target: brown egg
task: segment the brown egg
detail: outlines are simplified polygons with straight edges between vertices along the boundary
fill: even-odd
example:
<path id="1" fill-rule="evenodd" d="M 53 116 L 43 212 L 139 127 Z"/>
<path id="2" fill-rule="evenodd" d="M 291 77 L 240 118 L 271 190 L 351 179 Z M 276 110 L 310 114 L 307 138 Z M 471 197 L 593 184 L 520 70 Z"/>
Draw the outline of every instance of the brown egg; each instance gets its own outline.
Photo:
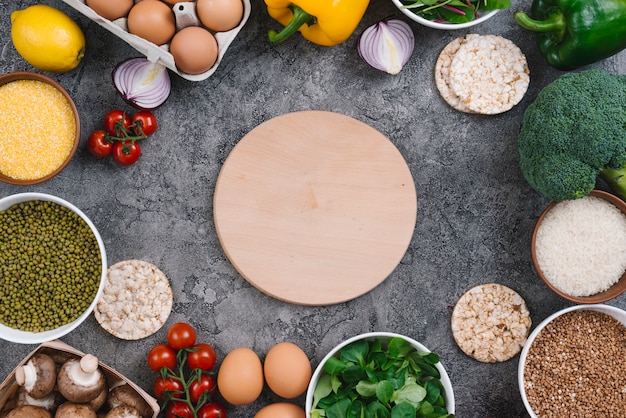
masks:
<path id="1" fill-rule="evenodd" d="M 305 418 L 305 411 L 299 406 L 291 403 L 285 402 L 276 402 L 278 403 L 271 404 L 264 407 L 255 414 L 253 418 Z"/>
<path id="2" fill-rule="evenodd" d="M 230 30 L 236 27 L 241 21 L 243 17 L 243 13 L 244 9 L 242 0 L 197 0 L 196 7 L 196 12 L 201 23 L 209 29 L 216 32 L 221 32 Z"/>
<path id="3" fill-rule="evenodd" d="M 264 375 L 267 384 L 274 393 L 286 399 L 293 399 L 305 392 L 309 384 L 312 375 L 312 371 L 309 359 L 302 349 L 296 345 L 290 342 L 281 342 L 272 347 L 267 354 L 264 363 Z"/>
<path id="4" fill-rule="evenodd" d="M 245 347 L 239 347 L 228 353 L 224 359 L 219 369 L 217 377 L 217 386 L 220 393 L 225 400 L 233 405 L 244 405 L 254 402 L 260 395 L 264 385 L 262 362 L 254 351 Z"/>
<path id="5" fill-rule="evenodd" d="M 216 38 L 207 30 L 201 27 L 193 26 L 189 26 L 177 32 L 172 39 L 170 45 L 170 52 L 179 71 L 189 74 L 199 74 L 207 71 L 216 63 L 218 56 L 218 44 Z"/>
<path id="6" fill-rule="evenodd" d="M 115 20 L 127 16 L 127 15 L 134 4 L 134 0 L 86 0 L 86 5 L 95 11 L 99 15 L 110 20 Z"/>
<path id="7" fill-rule="evenodd" d="M 171 5 L 176 5 L 174 4 L 181 2 L 186 1 L 188 0 L 162 0 L 165 2 Z"/>
<path id="8" fill-rule="evenodd" d="M 165 44 L 171 40 L 176 30 L 174 13 L 167 4 L 159 0 L 142 0 L 134 5 L 129 12 L 127 23 L 129 32 L 147 40 L 159 46 Z"/>

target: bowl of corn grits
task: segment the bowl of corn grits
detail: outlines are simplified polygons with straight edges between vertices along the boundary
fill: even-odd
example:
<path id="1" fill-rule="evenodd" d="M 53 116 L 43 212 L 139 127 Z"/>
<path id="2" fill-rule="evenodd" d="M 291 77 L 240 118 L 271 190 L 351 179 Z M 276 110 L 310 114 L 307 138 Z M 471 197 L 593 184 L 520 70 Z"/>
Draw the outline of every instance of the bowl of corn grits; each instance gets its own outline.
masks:
<path id="1" fill-rule="evenodd" d="M 573 303 L 586 304 L 602 303 L 621 295 L 626 289 L 626 202 L 611 193 L 594 189 L 589 195 L 577 199 L 552 202 L 541 214 L 534 229 L 531 242 L 531 252 L 533 264 L 536 272 L 548 288 L 561 297 Z"/>
<path id="2" fill-rule="evenodd" d="M 77 109 L 71 97 L 61 85 L 47 76 L 32 72 L 11 72 L 0 76 L 0 181 L 15 185 L 31 185 L 44 182 L 59 174 L 69 163 L 75 154 L 80 140 L 80 123 Z"/>
<path id="3" fill-rule="evenodd" d="M 69 333 L 77 327 L 92 313 L 103 290 L 106 282 L 107 261 L 104 243 L 94 224 L 81 210 L 64 199 L 44 193 L 18 193 L 0 199 L 0 290 L 0 338 L 17 343 L 32 344 L 55 340 Z"/>

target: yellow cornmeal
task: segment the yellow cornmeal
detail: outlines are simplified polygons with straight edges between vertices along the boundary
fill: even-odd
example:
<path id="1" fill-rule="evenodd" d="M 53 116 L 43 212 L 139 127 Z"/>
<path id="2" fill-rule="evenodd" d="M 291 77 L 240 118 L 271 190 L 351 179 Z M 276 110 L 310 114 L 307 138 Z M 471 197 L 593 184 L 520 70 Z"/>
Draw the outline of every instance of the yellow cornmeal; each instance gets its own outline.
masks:
<path id="1" fill-rule="evenodd" d="M 72 108 L 66 97 L 54 87 L 44 82 L 36 80 L 17 80 L 0 86 L 0 174 L 19 180 L 35 180 L 49 175 L 62 165 L 72 150 L 77 128 Z"/>

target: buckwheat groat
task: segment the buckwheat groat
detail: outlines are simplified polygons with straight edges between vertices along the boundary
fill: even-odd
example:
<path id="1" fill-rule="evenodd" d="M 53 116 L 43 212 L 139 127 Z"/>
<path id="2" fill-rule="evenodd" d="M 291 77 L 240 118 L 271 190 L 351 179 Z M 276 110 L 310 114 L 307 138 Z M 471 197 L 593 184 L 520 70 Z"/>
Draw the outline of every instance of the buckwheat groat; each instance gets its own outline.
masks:
<path id="1" fill-rule="evenodd" d="M 117 263 L 107 269 L 107 282 L 104 288 L 103 293 L 94 311 L 95 318 L 106 331 L 119 338 L 127 340 L 137 340 L 153 334 L 165 323 L 171 311 L 173 300 L 172 291 L 167 278 L 157 267 L 148 262 L 137 260 L 130 260 Z"/>
<path id="2" fill-rule="evenodd" d="M 468 40 L 480 36 L 476 34 L 468 34 L 457 38 L 452 41 L 445 46 L 440 53 L 436 62 L 435 69 L 435 79 L 436 85 L 443 99 L 453 108 L 460 111 L 468 113 L 475 113 L 469 109 L 453 91 L 450 85 L 450 67 L 453 60 L 454 56 L 462 45 Z"/>
<path id="3" fill-rule="evenodd" d="M 462 351 L 479 361 L 486 362 L 502 362 L 514 357 L 520 351 L 528 336 L 531 324 L 530 314 L 522 297 L 510 288 L 497 284 L 485 284 L 473 288 L 466 292 L 455 305 L 452 313 L 451 324 L 453 336 Z"/>
<path id="4" fill-rule="evenodd" d="M 466 107 L 474 112 L 482 114 L 497 114 L 507 111 L 521 101 L 525 94 L 530 83 L 529 70 L 525 56 L 516 44 L 508 39 L 495 35 L 484 35 L 469 39 L 460 46 L 450 65 L 450 85 L 452 90 Z"/>

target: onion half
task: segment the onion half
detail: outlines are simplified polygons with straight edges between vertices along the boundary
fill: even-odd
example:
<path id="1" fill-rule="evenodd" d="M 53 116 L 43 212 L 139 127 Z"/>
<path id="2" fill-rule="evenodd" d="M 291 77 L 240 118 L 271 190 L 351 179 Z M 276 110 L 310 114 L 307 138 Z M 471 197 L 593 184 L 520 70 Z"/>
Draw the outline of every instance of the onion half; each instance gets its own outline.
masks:
<path id="1" fill-rule="evenodd" d="M 127 103 L 136 108 L 142 110 L 151 110 L 155 109 L 164 103 L 169 96 L 171 89 L 171 81 L 166 67 L 160 64 L 151 62 L 146 58 L 140 57 L 126 60 L 117 65 L 112 73 L 113 84 L 120 95 Z"/>
<path id="2" fill-rule="evenodd" d="M 415 41 L 413 31 L 407 23 L 398 19 L 385 19 L 365 29 L 358 39 L 357 50 L 361 58 L 372 67 L 390 74 L 394 75 L 399 73 L 408 61 L 413 53 Z"/>

